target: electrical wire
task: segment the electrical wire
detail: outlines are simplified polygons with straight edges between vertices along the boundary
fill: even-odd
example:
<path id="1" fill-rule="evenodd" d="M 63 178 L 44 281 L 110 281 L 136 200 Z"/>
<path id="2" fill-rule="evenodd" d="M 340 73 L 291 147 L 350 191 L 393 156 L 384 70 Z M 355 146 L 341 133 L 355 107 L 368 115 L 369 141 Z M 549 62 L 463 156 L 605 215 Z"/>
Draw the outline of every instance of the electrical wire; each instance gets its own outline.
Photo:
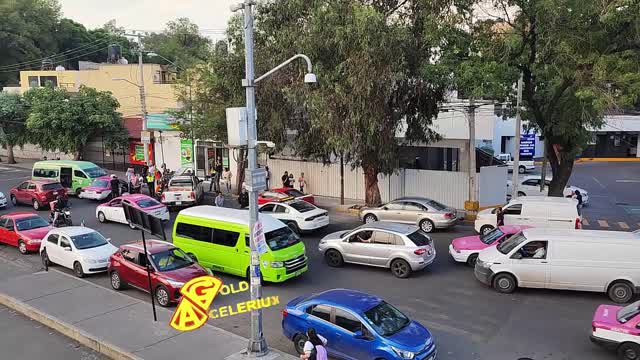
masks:
<path id="1" fill-rule="evenodd" d="M 0 70 L 4 70 L 10 68 L 19 68 L 26 65 L 40 64 L 45 60 L 53 60 L 59 57 L 63 57 L 66 58 L 66 56 L 82 51 L 85 51 L 96 46 L 101 46 L 109 42 L 107 39 L 101 39 L 85 45 L 59 53 L 49 56 L 38 59 L 33 60 L 20 63 L 5 65 L 0 66 Z"/>
<path id="2" fill-rule="evenodd" d="M 73 57 L 64 60 L 68 61 L 84 57 L 85 56 L 93 54 L 104 50 L 104 48 L 98 48 L 98 49 Z M 0 73 L 7 73 L 20 71 L 39 70 L 41 69 L 38 67 L 30 67 L 32 68 L 27 68 L 11 70 L 0 70 Z"/>

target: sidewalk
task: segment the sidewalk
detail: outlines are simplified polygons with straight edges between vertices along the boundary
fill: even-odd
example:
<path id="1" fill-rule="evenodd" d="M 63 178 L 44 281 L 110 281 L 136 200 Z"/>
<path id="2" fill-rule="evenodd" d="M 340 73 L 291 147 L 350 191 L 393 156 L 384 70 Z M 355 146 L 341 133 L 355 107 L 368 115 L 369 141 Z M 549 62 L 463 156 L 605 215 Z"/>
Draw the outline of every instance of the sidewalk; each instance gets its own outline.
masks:
<path id="1" fill-rule="evenodd" d="M 247 339 L 207 324 L 194 332 L 184 333 L 173 330 L 168 324 L 174 309 L 157 308 L 158 322 L 153 322 L 151 303 L 144 302 L 115 291 L 97 286 L 85 280 L 79 279 L 55 270 L 50 270 L 11 278 L 0 282 L 0 303 L 66 335 L 88 347 L 114 359 L 134 359 L 173 360 L 182 358 L 189 359 L 248 359 L 246 355 L 241 355 L 248 343 Z M 272 350 L 267 356 L 259 358 L 265 360 L 295 360 L 293 356 Z M 0 270 L 11 266 L 7 264 L 0 264 Z"/>

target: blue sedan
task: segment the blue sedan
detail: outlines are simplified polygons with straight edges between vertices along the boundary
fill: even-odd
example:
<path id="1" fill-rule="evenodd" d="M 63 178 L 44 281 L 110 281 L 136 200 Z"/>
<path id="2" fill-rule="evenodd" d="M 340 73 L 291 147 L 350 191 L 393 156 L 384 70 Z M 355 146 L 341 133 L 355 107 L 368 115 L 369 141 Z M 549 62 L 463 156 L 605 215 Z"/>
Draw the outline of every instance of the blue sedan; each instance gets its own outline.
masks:
<path id="1" fill-rule="evenodd" d="M 427 360 L 436 360 L 436 347 L 431 333 L 419 323 L 411 320 L 396 308 L 376 296 L 357 291 L 345 289 L 333 289 L 317 294 L 297 297 L 288 303 L 283 313 L 282 327 L 284 335 L 293 341 L 297 352 L 302 354 L 308 328 L 315 328 L 317 333 L 327 339 L 327 353 L 334 358 L 361 360 L 367 359 L 378 360 L 404 359 Z"/>

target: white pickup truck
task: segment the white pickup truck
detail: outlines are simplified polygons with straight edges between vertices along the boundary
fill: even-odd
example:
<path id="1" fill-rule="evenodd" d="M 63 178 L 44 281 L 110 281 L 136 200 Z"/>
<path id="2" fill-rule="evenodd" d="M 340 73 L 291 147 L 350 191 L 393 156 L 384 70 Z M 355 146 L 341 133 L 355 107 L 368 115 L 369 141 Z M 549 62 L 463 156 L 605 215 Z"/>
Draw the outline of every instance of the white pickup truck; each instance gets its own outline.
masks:
<path id="1" fill-rule="evenodd" d="M 161 202 L 168 206 L 186 206 L 197 205 L 202 198 L 203 194 L 203 188 L 200 181 L 196 177 L 190 176 L 175 176 L 169 180 L 168 186 L 161 196 Z"/>
<path id="2" fill-rule="evenodd" d="M 534 161 L 530 160 L 524 160 L 520 159 L 519 162 L 518 173 L 523 174 L 530 170 L 534 170 L 535 166 Z M 513 171 L 514 163 L 513 159 L 511 158 L 511 154 L 498 154 L 496 157 L 497 159 L 506 163 L 509 171 Z"/>

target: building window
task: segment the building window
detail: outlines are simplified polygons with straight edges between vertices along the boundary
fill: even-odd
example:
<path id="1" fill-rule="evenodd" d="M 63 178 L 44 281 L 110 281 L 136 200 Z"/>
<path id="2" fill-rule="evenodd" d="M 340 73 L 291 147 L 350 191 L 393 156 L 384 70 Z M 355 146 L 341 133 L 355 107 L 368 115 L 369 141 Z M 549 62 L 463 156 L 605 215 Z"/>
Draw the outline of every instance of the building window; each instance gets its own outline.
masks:
<path id="1" fill-rule="evenodd" d="M 29 87 L 32 88 L 39 87 L 39 81 L 38 76 L 30 76 L 28 77 Z"/>
<path id="2" fill-rule="evenodd" d="M 54 87 L 54 88 L 58 86 L 57 79 L 57 77 L 55 76 L 41 76 L 40 79 L 40 86 L 49 86 Z"/>

